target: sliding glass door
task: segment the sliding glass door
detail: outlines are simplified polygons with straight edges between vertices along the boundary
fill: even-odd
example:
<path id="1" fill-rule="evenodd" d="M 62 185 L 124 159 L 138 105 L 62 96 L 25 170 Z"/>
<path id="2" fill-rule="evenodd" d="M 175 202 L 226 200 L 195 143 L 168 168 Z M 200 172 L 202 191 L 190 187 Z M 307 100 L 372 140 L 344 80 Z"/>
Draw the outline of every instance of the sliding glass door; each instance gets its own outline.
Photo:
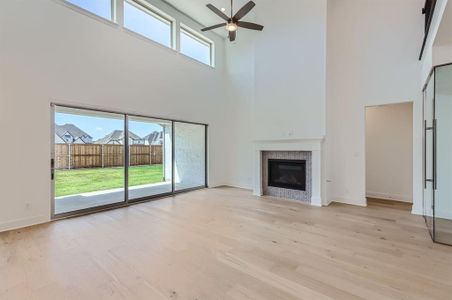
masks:
<path id="1" fill-rule="evenodd" d="M 63 214 L 75 211 L 81 211 L 95 207 L 124 203 L 125 199 L 124 136 L 124 115 L 118 114 L 61 107 L 55 107 L 54 144 L 55 157 L 54 162 L 54 214 Z"/>
<path id="2" fill-rule="evenodd" d="M 206 142 L 207 125 L 125 114 L 54 105 L 53 144 L 53 151 L 51 168 L 53 189 L 53 216 L 57 218 L 113 207 L 127 205 L 132 202 L 141 201 L 178 192 L 207 187 L 206 164 L 207 151 Z"/>
<path id="3" fill-rule="evenodd" d="M 434 75 L 424 91 L 424 164 L 424 179 L 423 202 L 423 212 L 427 226 L 433 238 L 434 232 L 433 224 L 434 216 L 434 162 L 433 158 L 434 148 Z"/>
<path id="4" fill-rule="evenodd" d="M 435 165 L 434 210 L 434 236 L 436 242 L 452 245 L 452 149 L 452 64 L 435 68 L 435 99 L 434 103 L 435 129 L 435 146 L 434 161 Z"/>
<path id="5" fill-rule="evenodd" d="M 434 67 L 434 68 L 424 90 L 424 193 L 423 201 L 424 209 L 423 213 L 429 230 L 435 242 L 452 245 L 452 134 L 452 64 L 447 64 Z"/>
<path id="6" fill-rule="evenodd" d="M 172 193 L 172 122 L 147 118 L 130 116 L 128 119 L 129 141 L 128 145 L 129 151 L 128 188 L 128 200 L 134 200 L 141 199 L 156 195 Z"/>

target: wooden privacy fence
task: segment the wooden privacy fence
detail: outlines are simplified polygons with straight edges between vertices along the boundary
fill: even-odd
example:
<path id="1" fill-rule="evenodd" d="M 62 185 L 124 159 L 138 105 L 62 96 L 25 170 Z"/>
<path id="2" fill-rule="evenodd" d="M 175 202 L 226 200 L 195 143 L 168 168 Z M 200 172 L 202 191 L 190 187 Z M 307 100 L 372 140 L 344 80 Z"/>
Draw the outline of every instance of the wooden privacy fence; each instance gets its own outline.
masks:
<path id="1" fill-rule="evenodd" d="M 60 169 L 100 168 L 124 166 L 124 149 L 123 145 L 112 145 L 108 144 L 104 145 L 96 144 L 55 144 L 55 168 Z M 163 149 L 162 145 L 153 145 L 149 146 L 143 145 L 131 145 L 129 152 L 129 162 L 131 166 L 162 164 L 163 162 Z"/>

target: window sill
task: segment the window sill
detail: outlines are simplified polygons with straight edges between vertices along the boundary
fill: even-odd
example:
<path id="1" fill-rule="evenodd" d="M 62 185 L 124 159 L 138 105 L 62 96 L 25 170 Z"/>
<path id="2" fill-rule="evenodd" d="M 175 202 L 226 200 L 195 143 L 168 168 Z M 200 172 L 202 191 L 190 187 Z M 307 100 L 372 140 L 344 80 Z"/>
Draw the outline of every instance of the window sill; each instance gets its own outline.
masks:
<path id="1" fill-rule="evenodd" d="M 154 40 L 141 34 L 129 29 L 125 27 L 122 27 L 122 29 L 125 33 L 130 35 L 136 38 L 140 39 L 145 42 L 151 43 L 151 44 L 166 50 L 176 53 L 179 52 L 173 47 L 175 46 L 169 47 Z"/>
<path id="2" fill-rule="evenodd" d="M 179 52 L 177 51 L 178 54 L 186 59 L 187 59 L 193 62 L 208 68 L 213 69 L 215 70 L 216 68 L 214 65 L 206 64 L 185 54 L 181 52 Z"/>
<path id="3" fill-rule="evenodd" d="M 168 46 L 162 44 L 136 32 L 125 27 L 122 27 L 123 32 L 134 37 L 158 47 L 161 49 L 168 51 L 174 54 L 178 55 L 195 63 L 215 70 L 215 66 L 209 65 L 201 62 L 195 59 L 180 52 L 174 48 L 170 47 L 166 47 Z"/>

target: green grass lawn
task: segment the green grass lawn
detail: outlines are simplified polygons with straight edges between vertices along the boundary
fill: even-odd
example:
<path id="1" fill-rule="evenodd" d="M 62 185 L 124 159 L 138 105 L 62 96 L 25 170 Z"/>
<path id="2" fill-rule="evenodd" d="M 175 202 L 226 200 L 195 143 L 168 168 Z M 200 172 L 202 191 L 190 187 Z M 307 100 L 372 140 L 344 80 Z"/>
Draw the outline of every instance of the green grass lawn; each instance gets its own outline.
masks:
<path id="1" fill-rule="evenodd" d="M 124 168 L 100 168 L 96 169 L 59 170 L 55 171 L 55 193 L 56 197 L 79 194 L 82 193 L 106 190 L 124 187 Z M 133 186 L 163 182 L 163 165 L 153 165 L 151 166 L 137 166 L 129 168 L 129 185 Z"/>

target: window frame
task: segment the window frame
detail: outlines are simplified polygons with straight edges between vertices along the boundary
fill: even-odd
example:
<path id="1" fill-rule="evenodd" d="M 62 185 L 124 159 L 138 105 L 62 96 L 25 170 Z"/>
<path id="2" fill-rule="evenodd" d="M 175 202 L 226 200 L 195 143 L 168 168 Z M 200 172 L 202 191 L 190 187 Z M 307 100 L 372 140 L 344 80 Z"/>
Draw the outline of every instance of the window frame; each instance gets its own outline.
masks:
<path id="1" fill-rule="evenodd" d="M 210 39 L 200 32 L 182 23 L 180 16 L 175 17 L 150 3 L 146 0 L 109 0 L 111 4 L 111 19 L 105 18 L 89 10 L 65 0 L 53 0 L 74 11 L 99 21 L 114 28 L 135 36 L 165 49 L 169 49 L 178 54 L 181 54 L 185 57 L 194 62 L 216 69 L 216 46 L 214 41 Z M 124 26 L 124 6 L 125 2 L 161 21 L 170 25 L 171 33 L 170 39 L 171 43 L 170 47 L 131 29 Z M 205 45 L 209 46 L 210 52 L 209 56 L 210 60 L 209 65 L 181 52 L 181 37 L 182 33 Z M 189 16 L 186 17 L 190 18 L 196 25 L 196 22 Z"/>
<path id="2" fill-rule="evenodd" d="M 108 22 L 117 25 L 118 23 L 118 16 L 117 12 L 118 2 L 123 0 L 109 0 L 110 2 L 111 10 L 111 14 L 110 19 L 108 19 L 89 10 L 83 7 L 73 3 L 68 0 L 61 0 L 62 3 L 67 6 L 79 12 L 88 16 L 93 17 L 102 21 Z"/>
<path id="3" fill-rule="evenodd" d="M 51 205 L 50 209 L 51 216 L 51 220 L 57 220 L 69 217 L 78 216 L 117 208 L 128 207 L 132 205 L 157 200 L 166 197 L 174 196 L 178 194 L 209 188 L 209 124 L 205 123 L 182 120 L 144 115 L 126 111 L 95 107 L 87 105 L 81 106 L 51 101 L 50 106 L 51 114 L 50 125 L 51 131 L 50 150 L 51 160 L 50 164 L 51 182 Z M 55 152 L 54 148 L 55 142 L 55 116 L 58 108 L 82 110 L 86 113 L 92 112 L 118 115 L 122 116 L 124 134 L 124 201 L 115 203 L 96 206 L 64 213 L 55 213 Z M 134 118 L 143 118 L 163 121 L 171 123 L 171 163 L 171 175 L 172 181 L 171 188 L 171 192 L 147 196 L 133 199 L 129 197 L 129 171 L 130 167 L 129 162 L 129 117 Z M 175 182 L 176 166 L 175 162 L 176 158 L 176 151 L 175 146 L 176 138 L 174 129 L 176 123 L 196 125 L 204 127 L 204 181 L 203 185 L 182 189 L 176 189 Z"/>
<path id="4" fill-rule="evenodd" d="M 182 34 L 185 34 L 191 38 L 209 47 L 209 56 L 210 62 L 207 64 L 189 56 L 181 52 L 181 45 L 179 45 L 179 53 L 204 65 L 211 66 L 209 67 L 215 68 L 215 44 L 214 42 L 195 30 L 188 26 L 182 23 L 180 23 L 179 36 L 179 41 L 181 41 L 181 38 Z"/>
<path id="5" fill-rule="evenodd" d="M 123 4 L 122 10 L 123 18 L 122 23 L 122 27 L 129 32 L 139 35 L 141 37 L 151 41 L 167 48 L 171 49 L 176 50 L 176 19 L 152 5 L 146 1 L 140 0 L 123 0 L 123 3 L 127 3 L 160 21 L 170 26 L 170 43 L 169 47 L 151 38 L 133 30 L 126 27 L 124 23 L 125 16 L 124 15 L 124 9 L 125 5 Z"/>

